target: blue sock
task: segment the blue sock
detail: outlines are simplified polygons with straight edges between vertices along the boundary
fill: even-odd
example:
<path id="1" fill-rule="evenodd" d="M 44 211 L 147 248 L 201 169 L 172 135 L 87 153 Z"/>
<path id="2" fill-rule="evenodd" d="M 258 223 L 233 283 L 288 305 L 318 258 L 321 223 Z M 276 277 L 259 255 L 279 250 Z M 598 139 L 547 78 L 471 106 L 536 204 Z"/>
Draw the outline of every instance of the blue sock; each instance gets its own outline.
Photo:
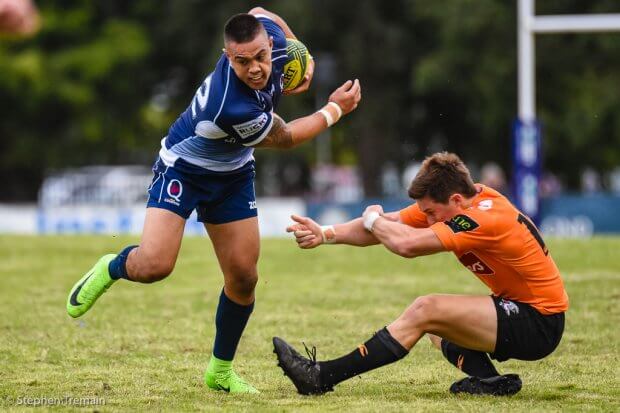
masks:
<path id="1" fill-rule="evenodd" d="M 215 319 L 216 331 L 213 354 L 217 358 L 221 360 L 229 361 L 233 360 L 238 344 L 245 327 L 254 307 L 254 303 L 246 306 L 238 304 L 229 299 L 222 290 L 220 297 Z"/>
<path id="2" fill-rule="evenodd" d="M 126 266 L 126 261 L 128 257 L 131 250 L 138 247 L 137 245 L 133 245 L 127 247 L 120 252 L 109 264 L 108 269 L 111 279 L 118 279 L 123 278 L 129 280 L 127 273 Z"/>

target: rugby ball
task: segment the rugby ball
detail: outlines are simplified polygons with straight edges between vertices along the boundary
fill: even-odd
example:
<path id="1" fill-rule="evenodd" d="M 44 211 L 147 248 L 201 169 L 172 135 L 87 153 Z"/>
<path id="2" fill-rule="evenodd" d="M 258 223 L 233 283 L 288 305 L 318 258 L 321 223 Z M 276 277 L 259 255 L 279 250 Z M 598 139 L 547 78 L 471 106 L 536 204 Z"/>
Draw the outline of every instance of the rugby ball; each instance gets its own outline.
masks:
<path id="1" fill-rule="evenodd" d="M 295 39 L 287 39 L 287 60 L 284 66 L 283 73 L 283 90 L 288 91 L 296 88 L 302 81 L 305 77 L 310 58 L 310 55 L 305 45 L 301 42 Z"/>

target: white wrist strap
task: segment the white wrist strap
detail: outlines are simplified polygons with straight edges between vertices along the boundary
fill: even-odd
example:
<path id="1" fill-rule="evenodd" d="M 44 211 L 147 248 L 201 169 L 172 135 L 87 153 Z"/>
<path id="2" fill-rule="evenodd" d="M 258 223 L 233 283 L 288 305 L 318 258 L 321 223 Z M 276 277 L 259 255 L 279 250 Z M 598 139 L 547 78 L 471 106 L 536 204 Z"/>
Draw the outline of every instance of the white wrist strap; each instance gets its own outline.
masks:
<path id="1" fill-rule="evenodd" d="M 341 107 L 335 102 L 330 102 L 317 112 L 321 113 L 325 117 L 328 127 L 330 127 L 334 124 L 339 121 L 343 114 Z M 335 118 L 332 110 L 327 110 L 330 106 L 335 112 Z"/>
<path id="2" fill-rule="evenodd" d="M 325 244 L 334 244 L 336 241 L 336 233 L 333 225 L 329 225 L 327 226 L 321 226 L 321 230 L 323 242 Z"/>
<path id="3" fill-rule="evenodd" d="M 369 213 L 363 218 L 363 224 L 366 229 L 371 232 L 374 224 L 377 219 L 381 217 L 381 216 L 378 212 L 374 211 Z"/>
<path id="4" fill-rule="evenodd" d="M 328 127 L 331 127 L 335 122 L 331 114 L 326 110 L 324 109 L 319 110 L 319 112 L 325 117 L 327 124 Z"/>
<path id="5" fill-rule="evenodd" d="M 336 102 L 331 101 L 327 103 L 329 104 L 327 105 L 332 105 L 336 110 L 338 114 L 338 119 L 342 118 L 343 112 L 341 108 Z"/>

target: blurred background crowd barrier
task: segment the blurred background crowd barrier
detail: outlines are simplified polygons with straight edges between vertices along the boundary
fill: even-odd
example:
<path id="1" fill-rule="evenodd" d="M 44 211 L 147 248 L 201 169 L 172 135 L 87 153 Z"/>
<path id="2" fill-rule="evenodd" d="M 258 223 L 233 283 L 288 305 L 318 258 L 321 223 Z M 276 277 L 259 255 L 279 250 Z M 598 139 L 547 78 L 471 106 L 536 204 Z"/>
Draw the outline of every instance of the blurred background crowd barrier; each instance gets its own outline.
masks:
<path id="1" fill-rule="evenodd" d="M 146 189 L 152 177 L 150 169 L 143 166 L 124 166 L 110 167 L 93 166 L 67 170 L 44 179 L 37 204 L 0 204 L 0 233 L 43 234 L 140 234 L 145 213 Z M 406 184 L 418 169 L 414 164 L 402 177 L 395 176 L 389 167 L 384 175 L 385 187 L 392 191 L 378 198 L 364 198 L 359 176 L 355 169 L 331 167 L 318 168 L 310 174 L 310 190 L 306 196 L 258 197 L 260 235 L 268 237 L 287 236 L 284 229 L 290 222 L 290 214 L 308 215 L 322 224 L 337 223 L 359 217 L 368 204 L 381 204 L 388 211 L 401 209 L 412 202 L 406 198 Z M 556 191 L 545 192 L 541 202 L 541 230 L 548 235 L 567 237 L 586 237 L 596 234 L 620 233 L 620 219 L 616 216 L 620 210 L 620 195 L 594 190 L 573 194 Z M 507 190 L 504 176 L 497 164 L 488 164 L 481 168 L 479 181 L 503 191 Z M 192 214 L 186 228 L 187 235 L 204 235 L 204 228 Z"/>

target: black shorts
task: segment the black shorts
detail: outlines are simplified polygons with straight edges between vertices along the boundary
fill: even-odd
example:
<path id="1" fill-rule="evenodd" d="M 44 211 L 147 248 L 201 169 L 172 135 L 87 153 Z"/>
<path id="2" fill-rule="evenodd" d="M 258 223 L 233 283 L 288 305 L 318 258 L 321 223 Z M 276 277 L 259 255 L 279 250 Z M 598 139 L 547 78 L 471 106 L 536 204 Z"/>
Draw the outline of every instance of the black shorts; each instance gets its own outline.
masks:
<path id="1" fill-rule="evenodd" d="M 564 329 L 565 317 L 564 312 L 550 315 L 543 315 L 530 305 L 521 302 L 505 300 L 499 297 L 492 296 L 496 308 L 498 324 L 496 347 L 494 352 L 490 354 L 491 358 L 501 362 L 509 359 L 532 360 L 539 360 L 553 352 L 560 342 Z"/>

